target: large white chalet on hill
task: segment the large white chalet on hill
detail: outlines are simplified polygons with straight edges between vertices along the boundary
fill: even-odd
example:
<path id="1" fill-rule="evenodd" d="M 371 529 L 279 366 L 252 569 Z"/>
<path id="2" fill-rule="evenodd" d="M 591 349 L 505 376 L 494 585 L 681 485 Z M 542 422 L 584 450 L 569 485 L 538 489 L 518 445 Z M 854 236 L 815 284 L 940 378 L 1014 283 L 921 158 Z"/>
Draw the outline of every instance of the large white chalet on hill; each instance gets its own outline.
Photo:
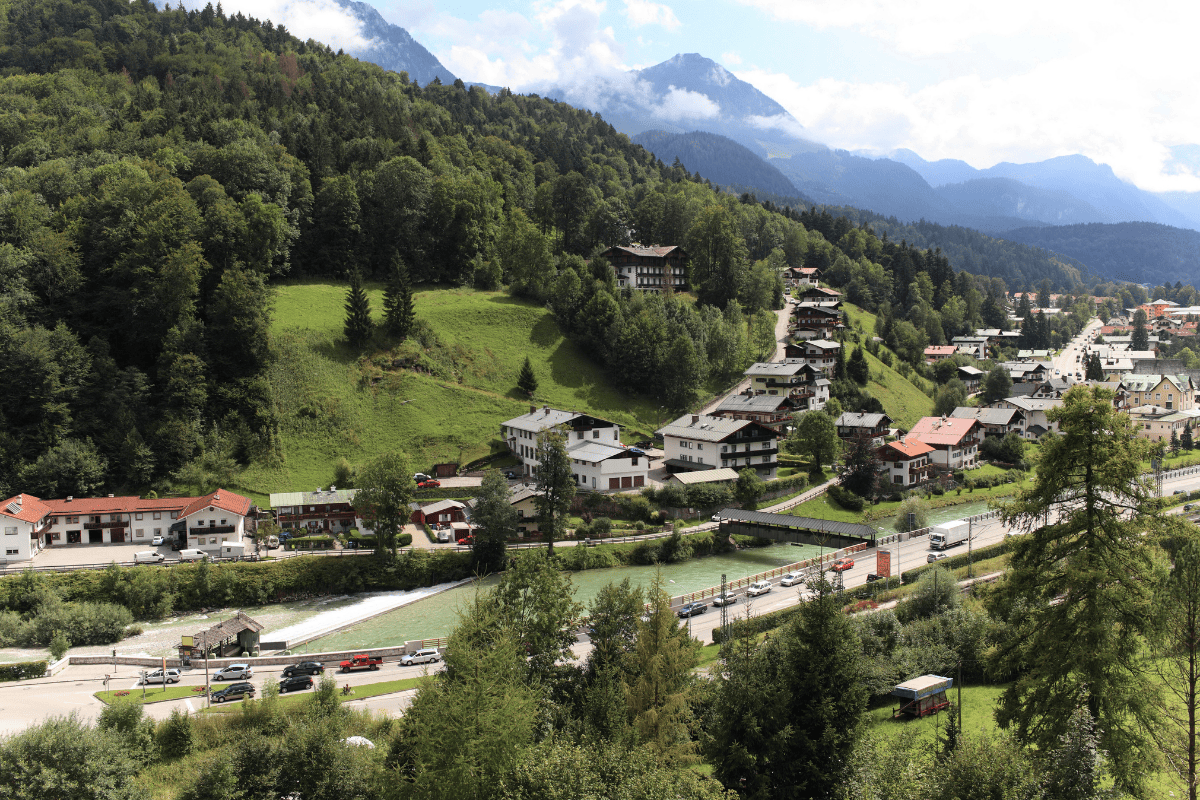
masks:
<path id="1" fill-rule="evenodd" d="M 762 479 L 771 480 L 777 476 L 778 433 L 774 429 L 754 421 L 703 415 L 685 415 L 657 431 L 664 438 L 665 466 L 670 473 L 730 468 L 739 471 L 748 467 L 754 469 Z"/>
<path id="2" fill-rule="evenodd" d="M 562 432 L 578 487 L 600 491 L 609 491 L 644 487 L 648 471 L 648 457 L 639 449 L 625 447 L 620 441 L 620 425 L 582 413 L 554 409 L 531 407 L 529 413 L 501 423 L 501 436 L 510 450 L 521 461 L 523 477 L 535 477 L 539 466 L 538 449 L 542 436 L 549 431 Z"/>
<path id="3" fill-rule="evenodd" d="M 687 254 L 682 248 L 674 245 L 647 245 L 634 244 L 626 246 L 611 246 L 601 254 L 607 259 L 615 272 L 618 287 L 660 292 L 665 288 L 675 291 L 684 292 L 688 290 L 687 267 Z"/>

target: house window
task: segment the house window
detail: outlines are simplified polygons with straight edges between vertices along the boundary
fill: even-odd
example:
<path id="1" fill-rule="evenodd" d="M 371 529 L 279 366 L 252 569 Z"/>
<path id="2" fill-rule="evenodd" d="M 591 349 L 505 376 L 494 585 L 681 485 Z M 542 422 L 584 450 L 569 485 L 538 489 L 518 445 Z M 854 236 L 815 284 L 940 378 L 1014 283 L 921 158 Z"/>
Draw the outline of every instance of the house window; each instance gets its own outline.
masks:
<path id="1" fill-rule="evenodd" d="M 139 521 L 143 520 L 143 513 L 137 513 L 135 514 L 135 518 L 138 522 Z"/>
<path id="2" fill-rule="evenodd" d="M 160 536 L 162 533 L 162 529 L 160 528 L 153 528 L 154 536 Z"/>
<path id="3" fill-rule="evenodd" d="M 600 435 L 600 431 L 598 430 L 594 430 L 593 433 L 593 438 L 597 438 L 598 439 Z"/>
<path id="4" fill-rule="evenodd" d="M 145 533 L 144 529 L 136 529 L 135 532 L 135 536 L 138 537 L 144 537 Z"/>
<path id="5" fill-rule="evenodd" d="M 6 551 L 6 555 L 19 555 L 19 550 L 17 549 L 7 549 Z"/>
<path id="6" fill-rule="evenodd" d="M 171 511 L 170 514 L 170 519 L 177 519 L 178 517 L 179 512 L 175 511 Z"/>
<path id="7" fill-rule="evenodd" d="M 697 449 L 700 450 L 704 449 L 703 448 L 703 444 L 702 443 L 698 443 L 697 445 Z"/>
<path id="8" fill-rule="evenodd" d="M 157 512 L 153 512 L 153 520 L 157 520 L 161 519 L 161 512 L 155 511 Z"/>
<path id="9" fill-rule="evenodd" d="M 221 519 L 220 522 L 221 525 L 226 525 L 227 523 L 226 519 Z"/>
<path id="10" fill-rule="evenodd" d="M 53 532 L 51 535 L 51 541 L 61 541 L 62 534 L 59 532 Z"/>
<path id="11" fill-rule="evenodd" d="M 18 534 L 18 531 L 17 527 L 5 527 L 4 532 L 6 536 L 14 536 Z"/>

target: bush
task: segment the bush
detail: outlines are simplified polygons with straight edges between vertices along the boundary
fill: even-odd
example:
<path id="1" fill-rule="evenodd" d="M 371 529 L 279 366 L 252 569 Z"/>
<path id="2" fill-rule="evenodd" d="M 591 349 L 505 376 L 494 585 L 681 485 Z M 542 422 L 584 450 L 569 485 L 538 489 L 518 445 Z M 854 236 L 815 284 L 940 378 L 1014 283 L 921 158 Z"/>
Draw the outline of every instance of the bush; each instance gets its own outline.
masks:
<path id="1" fill-rule="evenodd" d="M 39 800 L 43 798 L 71 798 L 78 800 L 135 800 L 146 796 L 145 790 L 135 783 L 139 765 L 116 736 L 87 724 L 74 715 L 64 717 L 54 717 L 5 741 L 0 749 L 0 785 L 5 787 L 7 797 L 17 800 Z"/>
<path id="2" fill-rule="evenodd" d="M 160 759 L 170 759 L 183 757 L 191 753 L 194 747 L 194 735 L 192 719 L 187 712 L 175 707 L 169 717 L 161 722 L 157 730 L 156 739 Z"/>
<path id="3" fill-rule="evenodd" d="M 835 484 L 830 486 L 828 490 L 829 496 L 840 506 L 846 510 L 854 512 L 861 512 L 864 508 L 865 504 L 863 498 Z"/>
<path id="4" fill-rule="evenodd" d="M 133 699 L 124 699 L 107 706 L 102 710 L 97 723 L 99 730 L 111 733 L 121 742 L 124 748 L 134 758 L 145 763 L 153 756 L 155 725 L 154 721 L 144 716 L 143 704 Z"/>
<path id="5" fill-rule="evenodd" d="M 406 547 L 412 544 L 413 536 L 405 531 L 397 536 L 397 547 Z M 362 539 L 374 539 L 374 537 L 362 537 Z"/>
<path id="6" fill-rule="evenodd" d="M 0 665 L 0 681 L 12 681 L 43 677 L 46 672 L 48 665 L 46 661 L 34 661 L 32 662 L 17 662 Z"/>
<path id="7" fill-rule="evenodd" d="M 57 661 L 62 659 L 70 647 L 70 642 L 62 631 L 57 631 L 49 644 L 49 648 L 52 660 Z"/>
<path id="8" fill-rule="evenodd" d="M 919 580 L 922 575 L 929 570 L 938 567 L 953 569 L 1002 555 L 1010 551 L 1010 541 L 1006 539 L 996 544 L 963 552 L 949 558 L 934 563 L 919 566 L 901 573 L 901 583 L 909 584 Z"/>

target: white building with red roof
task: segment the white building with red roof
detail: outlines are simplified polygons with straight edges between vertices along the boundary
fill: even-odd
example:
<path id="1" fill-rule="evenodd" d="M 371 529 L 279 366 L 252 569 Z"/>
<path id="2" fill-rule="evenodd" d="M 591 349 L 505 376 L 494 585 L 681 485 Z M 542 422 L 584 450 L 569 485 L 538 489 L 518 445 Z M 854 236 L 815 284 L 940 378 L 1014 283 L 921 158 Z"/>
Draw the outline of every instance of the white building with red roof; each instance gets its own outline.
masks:
<path id="1" fill-rule="evenodd" d="M 20 494 L 3 501 L 3 505 L 0 509 L 0 537 L 3 541 L 3 561 L 28 561 L 40 548 L 41 534 L 46 528 L 51 515 L 50 508 L 38 498 L 28 494 Z"/>
<path id="2" fill-rule="evenodd" d="M 934 449 L 911 434 L 903 439 L 886 443 L 877 449 L 877 456 L 882 465 L 881 470 L 889 482 L 896 487 L 909 487 L 921 484 L 929 477 Z"/>
<path id="3" fill-rule="evenodd" d="M 973 418 L 969 419 L 948 417 L 924 417 L 915 424 L 909 434 L 935 450 L 931 455 L 932 462 L 951 470 L 971 469 L 977 466 L 977 451 L 982 435 L 979 421 Z"/>
<path id="4" fill-rule="evenodd" d="M 202 497 L 142 498 L 135 496 L 111 496 L 96 498 L 68 498 L 44 500 L 25 493 L 6 500 L 2 511 L 5 547 L 8 560 L 30 560 L 42 547 L 124 543 L 152 545 L 156 537 L 171 538 L 173 531 L 181 546 L 219 553 L 222 543 L 241 543 L 246 531 L 245 519 L 250 514 L 250 501 L 246 497 L 221 489 Z"/>

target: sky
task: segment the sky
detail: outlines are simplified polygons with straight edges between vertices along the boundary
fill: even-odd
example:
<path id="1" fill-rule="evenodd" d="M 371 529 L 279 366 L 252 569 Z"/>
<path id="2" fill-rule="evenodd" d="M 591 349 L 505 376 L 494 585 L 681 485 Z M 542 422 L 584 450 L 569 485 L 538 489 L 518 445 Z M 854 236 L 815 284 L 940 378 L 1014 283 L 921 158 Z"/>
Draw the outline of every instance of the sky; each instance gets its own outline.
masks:
<path id="1" fill-rule="evenodd" d="M 1140 6 L 1103 0 L 1087 4 L 1057 0 L 904 0 L 689 0 L 685 3 L 642 0 L 377 0 L 373 4 L 389 22 L 403 26 L 459 78 L 521 90 L 615 75 L 655 64 L 682 52 L 696 52 L 714 60 L 785 107 L 804 127 L 806 136 L 832 147 L 881 155 L 906 147 L 928 160 L 956 158 L 982 169 L 1003 161 L 1023 163 L 1078 153 L 1110 166 L 1118 176 L 1148 191 L 1200 191 L 1200 160 L 1190 146 L 1200 142 L 1200 59 L 1193 56 L 1200 4 L 1170 0 Z M 294 34 L 351 49 L 358 31 L 328 0 L 226 0 L 223 7 L 285 22 Z"/>

